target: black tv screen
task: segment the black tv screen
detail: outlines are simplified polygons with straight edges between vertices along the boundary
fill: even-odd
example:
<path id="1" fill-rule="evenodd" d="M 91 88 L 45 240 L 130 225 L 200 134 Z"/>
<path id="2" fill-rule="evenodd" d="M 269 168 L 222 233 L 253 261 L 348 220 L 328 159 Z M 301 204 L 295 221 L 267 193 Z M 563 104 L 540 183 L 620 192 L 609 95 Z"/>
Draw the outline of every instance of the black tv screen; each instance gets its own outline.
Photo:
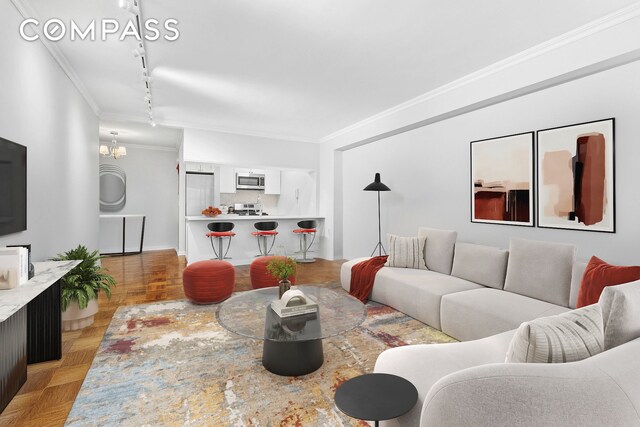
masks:
<path id="1" fill-rule="evenodd" d="M 0 235 L 4 235 L 23 231 L 27 229 L 27 148 L 23 146 L 2 138 L 0 138 Z"/>

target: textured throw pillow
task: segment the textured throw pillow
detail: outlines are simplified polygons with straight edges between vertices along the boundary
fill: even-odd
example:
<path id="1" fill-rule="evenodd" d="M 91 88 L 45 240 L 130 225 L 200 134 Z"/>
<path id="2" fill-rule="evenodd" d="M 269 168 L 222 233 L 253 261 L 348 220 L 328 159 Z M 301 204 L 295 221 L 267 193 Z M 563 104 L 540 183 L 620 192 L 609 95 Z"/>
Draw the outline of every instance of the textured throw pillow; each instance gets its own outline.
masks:
<path id="1" fill-rule="evenodd" d="M 518 363 L 561 363 L 579 361 L 604 351 L 604 331 L 601 305 L 595 304 L 555 316 L 540 318 L 521 324 L 514 336 L 509 346 L 505 362 Z"/>
<path id="2" fill-rule="evenodd" d="M 424 252 L 426 241 L 426 237 L 402 237 L 394 235 L 389 235 L 389 256 L 386 265 L 390 267 L 411 268 L 428 270 L 424 258 Z"/>
<path id="3" fill-rule="evenodd" d="M 578 294 L 577 308 L 597 303 L 605 287 L 640 280 L 640 266 L 617 266 L 611 265 L 594 256 L 590 260 L 586 268 L 583 276 Z"/>

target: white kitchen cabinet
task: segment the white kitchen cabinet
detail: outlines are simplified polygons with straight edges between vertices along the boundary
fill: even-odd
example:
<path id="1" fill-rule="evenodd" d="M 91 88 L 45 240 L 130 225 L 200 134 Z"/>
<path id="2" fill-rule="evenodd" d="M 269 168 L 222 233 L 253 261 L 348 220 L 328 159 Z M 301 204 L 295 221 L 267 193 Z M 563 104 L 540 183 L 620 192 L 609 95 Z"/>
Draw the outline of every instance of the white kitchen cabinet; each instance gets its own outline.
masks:
<path id="1" fill-rule="evenodd" d="M 265 172 L 265 194 L 278 195 L 281 193 L 281 171 L 274 169 L 267 169 Z"/>
<path id="2" fill-rule="evenodd" d="M 214 165 L 209 163 L 187 162 L 185 162 L 185 170 L 188 172 L 204 172 L 209 173 L 209 172 L 213 173 L 214 169 Z"/>
<path id="3" fill-rule="evenodd" d="M 236 193 L 236 183 L 235 170 L 233 167 L 225 166 L 220 166 L 219 181 L 220 189 L 220 193 Z"/>

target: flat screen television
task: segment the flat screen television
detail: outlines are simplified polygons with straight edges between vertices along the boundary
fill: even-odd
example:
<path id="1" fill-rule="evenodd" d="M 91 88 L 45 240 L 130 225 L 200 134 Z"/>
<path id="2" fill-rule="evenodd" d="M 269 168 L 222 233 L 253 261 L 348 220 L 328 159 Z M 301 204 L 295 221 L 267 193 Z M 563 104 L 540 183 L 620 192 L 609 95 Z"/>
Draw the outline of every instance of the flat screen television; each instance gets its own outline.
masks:
<path id="1" fill-rule="evenodd" d="M 0 138 L 0 235 L 4 235 L 23 231 L 27 229 L 27 148 L 23 146 L 2 138 Z"/>

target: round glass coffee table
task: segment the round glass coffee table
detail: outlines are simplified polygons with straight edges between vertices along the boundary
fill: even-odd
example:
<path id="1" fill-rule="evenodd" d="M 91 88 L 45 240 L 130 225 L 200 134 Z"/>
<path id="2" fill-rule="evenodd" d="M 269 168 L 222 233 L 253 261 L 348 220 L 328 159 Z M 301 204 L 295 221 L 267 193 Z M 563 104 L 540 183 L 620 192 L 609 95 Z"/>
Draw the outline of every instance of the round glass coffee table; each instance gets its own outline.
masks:
<path id="1" fill-rule="evenodd" d="M 365 305 L 357 299 L 345 293 L 325 288 L 307 285 L 299 285 L 291 288 L 301 290 L 304 294 L 312 298 L 318 305 L 318 312 L 284 318 L 280 318 L 270 307 L 271 301 L 278 299 L 278 287 L 265 288 L 239 293 L 220 304 L 217 309 L 216 316 L 220 324 L 228 330 L 244 337 L 263 340 L 263 351 L 262 362 L 264 367 L 272 373 L 285 376 L 296 376 L 308 374 L 320 368 L 324 360 L 322 343 L 323 339 L 345 333 L 359 326 L 366 317 L 367 311 Z"/>

